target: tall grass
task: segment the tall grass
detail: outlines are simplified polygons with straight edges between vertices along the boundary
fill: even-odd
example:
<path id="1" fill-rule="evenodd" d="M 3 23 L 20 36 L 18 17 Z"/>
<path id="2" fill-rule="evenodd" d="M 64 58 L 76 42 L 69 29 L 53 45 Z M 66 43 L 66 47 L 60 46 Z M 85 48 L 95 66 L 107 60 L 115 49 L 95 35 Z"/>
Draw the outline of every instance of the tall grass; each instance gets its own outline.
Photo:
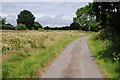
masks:
<path id="1" fill-rule="evenodd" d="M 9 49 L 5 48 L 2 54 L 3 54 L 3 66 L 2 64 L 3 69 L 2 70 L 3 78 L 29 78 L 38 77 L 39 79 L 40 73 L 42 73 L 43 69 L 47 66 L 50 61 L 52 61 L 65 46 L 75 39 L 80 37 L 81 36 L 85 34 L 80 35 L 80 32 L 72 31 L 65 31 L 59 32 L 61 31 L 45 32 L 37 32 L 33 31 L 31 32 L 19 33 L 7 32 L 3 33 L 3 39 L 2 37 L 3 42 L 3 46 L 5 43 Z M 21 45 L 23 46 L 20 46 Z M 9 55 L 10 54 L 12 55 Z"/>
<path id="2" fill-rule="evenodd" d="M 93 54 L 95 58 L 95 60 L 99 65 L 101 70 L 106 78 L 120 78 L 120 70 L 119 59 L 118 61 L 119 57 L 120 53 L 119 54 L 120 50 L 118 44 L 119 46 L 119 40 L 117 40 L 115 39 L 119 37 L 112 34 L 112 33 L 105 30 L 105 32 L 103 31 L 101 31 L 95 35 L 90 38 L 88 42 L 90 47 L 91 51 Z"/>

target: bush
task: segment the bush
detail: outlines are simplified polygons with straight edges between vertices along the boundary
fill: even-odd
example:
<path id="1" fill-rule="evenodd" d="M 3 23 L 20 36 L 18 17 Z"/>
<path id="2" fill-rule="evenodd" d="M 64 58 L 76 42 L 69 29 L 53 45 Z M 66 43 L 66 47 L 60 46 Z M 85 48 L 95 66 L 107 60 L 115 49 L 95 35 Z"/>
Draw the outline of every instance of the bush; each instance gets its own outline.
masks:
<path id="1" fill-rule="evenodd" d="M 23 24 L 19 24 L 16 26 L 16 30 L 26 30 L 27 29 L 25 25 Z"/>
<path id="2" fill-rule="evenodd" d="M 92 36 L 92 39 L 96 40 L 100 40 L 98 39 L 103 40 L 108 39 L 107 36 L 108 38 L 108 33 L 109 33 L 107 29 L 103 29 L 101 30 L 96 34 Z"/>
<path id="3" fill-rule="evenodd" d="M 92 39 L 97 40 L 104 40 L 117 41 L 120 39 L 118 34 L 115 34 L 117 33 L 113 30 L 109 29 L 103 29 L 101 30 L 96 34 L 93 36 L 92 35 Z"/>
<path id="4" fill-rule="evenodd" d="M 11 25 L 2 25 L 2 29 L 5 30 L 15 30 L 15 27 Z"/>
<path id="5" fill-rule="evenodd" d="M 101 30 L 96 34 L 91 37 L 92 40 L 97 40 L 95 41 L 100 40 L 104 42 L 105 42 L 107 47 L 105 48 L 108 50 L 104 51 L 105 52 L 99 55 L 108 56 L 106 57 L 111 58 L 119 62 L 120 60 L 120 46 L 119 48 L 120 44 L 120 35 L 116 34 L 117 33 L 113 30 L 109 29 L 103 29 Z"/>

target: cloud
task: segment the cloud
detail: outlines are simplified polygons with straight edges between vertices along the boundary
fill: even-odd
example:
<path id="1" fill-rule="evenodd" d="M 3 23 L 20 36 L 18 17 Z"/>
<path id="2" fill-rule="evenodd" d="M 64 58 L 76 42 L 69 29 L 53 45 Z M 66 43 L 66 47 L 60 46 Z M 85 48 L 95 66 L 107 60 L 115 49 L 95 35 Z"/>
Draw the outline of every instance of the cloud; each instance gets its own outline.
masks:
<path id="1" fill-rule="evenodd" d="M 13 13 L 0 13 L 0 16 L 4 17 L 15 16 L 17 14 Z"/>
<path id="2" fill-rule="evenodd" d="M 0 16 L 4 17 L 8 17 L 8 14 L 6 13 L 0 13 Z"/>
<path id="3" fill-rule="evenodd" d="M 16 14 L 14 13 L 0 13 L 0 17 L 1 16 L 4 18 L 6 18 L 6 23 L 10 23 L 14 25 L 16 25 Z"/>
<path id="4" fill-rule="evenodd" d="M 93 2 L 93 0 L 0 0 L 3 2 Z"/>
<path id="5" fill-rule="evenodd" d="M 72 20 L 72 19 L 70 15 L 65 15 L 61 18 L 64 20 Z"/>
<path id="6" fill-rule="evenodd" d="M 44 17 L 42 18 L 46 17 L 55 18 L 55 15 L 47 14 L 49 15 L 45 14 L 35 14 L 36 19 L 37 18 L 41 18 Z"/>
<path id="7" fill-rule="evenodd" d="M 31 11 L 34 16 L 36 17 L 36 21 L 40 22 L 43 26 L 45 26 L 49 24 L 51 26 L 66 25 L 70 25 L 72 23 L 72 19 L 74 15 L 75 17 L 75 13 L 77 9 L 86 5 L 87 4 L 89 3 L 87 2 L 31 2 L 33 3 L 29 2 L 3 2 L 2 5 L 2 13 L 0 13 L 0 15 L 3 14 L 2 16 L 7 18 L 7 22 L 11 23 L 12 24 L 16 25 L 16 23 L 17 15 L 22 11 L 26 9 L 27 10 Z"/>
<path id="8" fill-rule="evenodd" d="M 91 2 L 96 1 L 94 0 L 1 0 L 1 2 Z M 97 3 L 98 2 L 109 2 L 110 1 L 115 2 L 119 2 L 119 0 L 96 0 Z"/>
<path id="9" fill-rule="evenodd" d="M 51 18 L 55 18 L 55 15 L 50 15 Z"/>
<path id="10" fill-rule="evenodd" d="M 35 14 L 35 17 L 40 18 L 45 16 L 47 15 L 41 14 Z"/>

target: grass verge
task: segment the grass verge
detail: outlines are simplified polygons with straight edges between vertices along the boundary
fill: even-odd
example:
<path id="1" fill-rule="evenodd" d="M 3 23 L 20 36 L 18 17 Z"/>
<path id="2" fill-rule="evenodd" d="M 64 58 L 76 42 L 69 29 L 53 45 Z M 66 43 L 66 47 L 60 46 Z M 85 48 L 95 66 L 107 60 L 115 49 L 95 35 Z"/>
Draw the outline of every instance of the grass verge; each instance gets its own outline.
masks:
<path id="1" fill-rule="evenodd" d="M 104 75 L 105 78 L 116 78 L 120 77 L 119 74 L 120 74 L 119 69 L 119 64 L 112 59 L 114 58 L 110 57 L 113 55 L 108 54 L 114 50 L 109 48 L 108 46 L 112 45 L 110 44 L 112 43 L 108 40 L 103 40 L 105 41 L 101 40 L 93 40 L 91 37 L 88 42 L 89 44 L 90 49 L 94 57 L 96 62 L 99 66 L 101 70 Z"/>

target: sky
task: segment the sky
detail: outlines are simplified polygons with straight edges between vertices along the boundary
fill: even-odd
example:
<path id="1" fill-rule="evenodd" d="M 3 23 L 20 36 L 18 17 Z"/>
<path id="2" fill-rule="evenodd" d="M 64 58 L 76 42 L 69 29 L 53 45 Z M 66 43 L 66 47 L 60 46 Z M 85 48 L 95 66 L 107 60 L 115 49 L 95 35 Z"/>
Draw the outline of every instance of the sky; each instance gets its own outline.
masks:
<path id="1" fill-rule="evenodd" d="M 74 16 L 76 16 L 75 13 L 77 9 L 84 6 L 88 4 L 88 2 L 7 2 L 7 0 L 4 0 L 4 2 L 2 2 L 2 12 L 0 12 L 0 16 L 7 18 L 7 23 L 11 23 L 12 25 L 16 25 L 16 22 L 17 16 L 20 12 L 24 10 L 28 10 L 36 17 L 35 21 L 38 21 L 43 27 L 47 26 L 54 27 L 69 26 L 72 22 Z"/>
<path id="2" fill-rule="evenodd" d="M 92 2 L 94 0 L 0 0 L 3 2 Z M 103 1 L 104 1 L 105 0 L 103 0 Z"/>

